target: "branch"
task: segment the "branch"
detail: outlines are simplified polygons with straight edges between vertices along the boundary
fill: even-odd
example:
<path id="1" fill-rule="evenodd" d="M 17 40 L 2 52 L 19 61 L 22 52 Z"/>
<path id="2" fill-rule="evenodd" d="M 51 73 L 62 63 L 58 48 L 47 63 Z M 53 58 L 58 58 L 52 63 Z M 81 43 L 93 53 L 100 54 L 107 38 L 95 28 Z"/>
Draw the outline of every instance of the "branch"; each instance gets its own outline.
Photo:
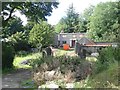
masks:
<path id="1" fill-rule="evenodd" d="M 15 7 L 11 9 L 9 17 L 5 20 L 3 21 L 7 22 L 12 16 L 13 10 L 14 12 Z"/>
<path id="2" fill-rule="evenodd" d="M 15 7 L 11 9 L 9 16 L 5 21 L 3 18 L 2 25 L 4 28 L 7 24 L 9 20 L 12 16 L 13 10 L 14 12 Z"/>

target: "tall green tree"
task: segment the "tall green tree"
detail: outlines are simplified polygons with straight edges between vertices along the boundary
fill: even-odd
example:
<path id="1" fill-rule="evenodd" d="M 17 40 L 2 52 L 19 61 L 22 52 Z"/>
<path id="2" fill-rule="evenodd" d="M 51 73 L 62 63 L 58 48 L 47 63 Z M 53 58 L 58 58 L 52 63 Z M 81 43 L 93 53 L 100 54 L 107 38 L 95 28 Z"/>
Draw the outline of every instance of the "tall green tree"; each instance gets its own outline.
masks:
<path id="1" fill-rule="evenodd" d="M 24 2 L 2 2 L 2 12 L 1 10 L 2 15 L 2 19 L 3 27 L 6 26 L 6 25 L 11 18 L 15 16 L 11 15 L 17 10 L 18 10 L 22 13 L 21 14 L 27 15 L 25 16 L 29 19 L 27 20 L 31 20 L 34 21 L 38 23 L 40 20 L 38 19 L 47 20 L 46 17 L 46 16 L 50 16 L 52 12 L 53 8 L 53 7 L 57 8 L 58 2 L 30 2 L 26 1 Z"/>
<path id="2" fill-rule="evenodd" d="M 119 3 L 120 4 L 119 2 L 108 2 L 104 3 L 101 3 L 96 6 L 92 16 L 91 15 L 90 22 L 90 30 L 88 31 L 88 35 L 93 39 L 97 41 L 112 41 L 117 37 L 119 32 L 120 32 L 119 27 L 120 29 L 120 23 L 118 22 L 119 18 L 120 7 Z"/>
<path id="3" fill-rule="evenodd" d="M 89 30 L 90 17 L 93 15 L 94 10 L 95 6 L 91 5 L 89 7 L 84 10 L 82 19 L 84 20 L 82 20 L 83 30 L 85 30 L 85 33 L 88 29 Z M 81 24 L 81 23 L 80 22 L 80 24 Z"/>
<path id="4" fill-rule="evenodd" d="M 91 5 L 89 7 L 85 9 L 83 13 L 84 18 L 88 23 L 90 21 L 90 17 L 91 17 L 94 11 L 95 6 Z"/>
<path id="5" fill-rule="evenodd" d="M 67 16 L 64 18 L 64 21 L 66 25 L 66 30 L 65 28 L 64 32 L 71 33 L 75 32 L 79 32 L 79 14 L 75 12 L 75 10 L 73 6 L 73 4 L 71 4 L 66 13 Z"/>
<path id="6" fill-rule="evenodd" d="M 83 14 L 80 14 L 79 17 L 79 32 L 81 32 L 85 33 L 87 30 L 87 23 L 88 23 L 86 19 L 84 18 Z"/>
<path id="7" fill-rule="evenodd" d="M 55 27 L 56 32 L 58 32 L 58 34 L 61 30 L 68 33 L 77 32 L 85 33 L 89 28 L 88 25 L 89 27 L 90 17 L 92 14 L 94 10 L 94 6 L 90 6 L 89 8 L 85 9 L 84 13 L 80 14 L 76 13 L 74 8 L 73 5 L 74 4 L 71 4 L 66 13 L 66 17 L 61 18 L 61 19 L 57 25 Z"/>
<path id="8" fill-rule="evenodd" d="M 60 32 L 65 30 L 67 27 L 66 23 L 64 22 L 64 18 L 61 18 L 57 25 L 55 25 L 55 31 L 56 33 L 60 33 Z"/>
<path id="9" fill-rule="evenodd" d="M 58 25 L 59 26 L 60 24 L 61 28 L 60 29 L 64 30 L 65 33 L 68 33 L 79 32 L 79 14 L 75 12 L 75 10 L 73 6 L 73 4 L 71 4 L 66 13 L 66 17 L 63 17 L 60 21 Z M 61 23 L 62 22 L 64 23 Z"/>
<path id="10" fill-rule="evenodd" d="M 38 47 L 40 45 L 45 46 L 49 46 L 47 45 L 53 44 L 54 39 L 53 41 L 54 37 L 54 31 L 52 26 L 47 23 L 47 22 L 44 21 L 39 24 L 35 24 L 31 31 L 30 30 L 29 37 L 29 41 L 33 46 Z"/>

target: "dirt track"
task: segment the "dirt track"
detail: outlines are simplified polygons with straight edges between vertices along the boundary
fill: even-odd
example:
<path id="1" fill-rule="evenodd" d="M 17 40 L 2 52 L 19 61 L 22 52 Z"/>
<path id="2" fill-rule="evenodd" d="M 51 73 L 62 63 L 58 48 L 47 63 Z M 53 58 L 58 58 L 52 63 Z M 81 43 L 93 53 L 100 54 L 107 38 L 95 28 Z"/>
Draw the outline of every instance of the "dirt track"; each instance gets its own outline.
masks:
<path id="1" fill-rule="evenodd" d="M 20 69 L 19 70 L 12 72 L 8 74 L 2 76 L 2 88 L 20 88 L 21 87 L 20 83 L 23 81 L 27 80 L 27 79 L 31 78 L 31 71 L 30 70 Z"/>

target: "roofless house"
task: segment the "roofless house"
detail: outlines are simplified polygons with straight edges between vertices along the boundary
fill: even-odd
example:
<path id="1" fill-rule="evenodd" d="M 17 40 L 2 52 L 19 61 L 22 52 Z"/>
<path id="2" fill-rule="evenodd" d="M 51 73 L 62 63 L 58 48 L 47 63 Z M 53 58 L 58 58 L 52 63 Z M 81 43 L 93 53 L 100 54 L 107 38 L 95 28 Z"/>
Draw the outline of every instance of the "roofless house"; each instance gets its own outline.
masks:
<path id="1" fill-rule="evenodd" d="M 95 42 L 85 37 L 82 37 L 81 39 L 76 42 L 75 49 L 75 53 L 77 53 L 81 58 L 85 58 L 86 57 L 86 53 L 92 54 L 90 53 L 97 53 L 99 49 L 100 50 L 102 48 L 110 46 L 115 47 L 117 46 L 117 43 L 103 42 Z"/>

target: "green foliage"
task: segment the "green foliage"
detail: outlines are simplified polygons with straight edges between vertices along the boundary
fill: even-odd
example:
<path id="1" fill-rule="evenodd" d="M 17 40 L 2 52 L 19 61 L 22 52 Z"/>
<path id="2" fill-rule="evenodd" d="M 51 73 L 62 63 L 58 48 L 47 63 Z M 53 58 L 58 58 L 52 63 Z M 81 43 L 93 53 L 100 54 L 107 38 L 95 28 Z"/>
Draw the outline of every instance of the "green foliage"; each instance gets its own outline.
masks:
<path id="1" fill-rule="evenodd" d="M 59 3 L 55 1 L 53 2 L 26 2 L 28 3 L 24 4 L 25 6 L 24 10 L 21 11 L 30 19 L 28 20 L 31 20 L 37 22 L 41 21 L 40 20 L 40 19 L 44 20 L 48 20 L 46 18 L 46 16 L 50 16 L 53 9 L 54 8 L 52 7 L 57 8 L 57 6 Z M 27 8 L 29 9 L 26 9 Z"/>
<path id="2" fill-rule="evenodd" d="M 85 31 L 89 30 L 90 17 L 91 17 L 94 11 L 95 6 L 91 6 L 93 5 L 90 6 L 84 10 L 83 15 L 84 16 L 80 17 L 81 21 L 80 19 L 80 26 L 81 26 L 83 27 L 79 29 Z"/>
<path id="3" fill-rule="evenodd" d="M 42 43 L 42 46 L 47 46 L 53 43 L 54 33 L 54 29 L 51 27 L 53 26 L 51 26 L 45 22 L 41 22 L 40 24 L 36 24 L 32 29 L 29 34 L 29 41 L 32 45 L 37 47 L 41 45 Z"/>
<path id="4" fill-rule="evenodd" d="M 118 82 L 119 78 L 119 66 L 117 62 L 114 63 L 112 63 L 109 67 L 108 65 L 108 69 L 105 70 L 104 68 L 104 71 L 96 74 L 94 74 L 90 77 L 88 82 L 87 85 L 88 86 L 90 86 L 92 88 L 108 88 L 106 89 L 110 88 L 109 89 L 111 88 L 111 90 L 114 88 L 115 89 L 119 89 L 119 83 L 118 85 L 119 80 Z"/>
<path id="5" fill-rule="evenodd" d="M 13 67 L 10 68 L 6 67 L 2 69 L 2 71 L 1 75 L 7 74 L 14 71 L 16 69 Z"/>
<path id="6" fill-rule="evenodd" d="M 28 36 L 25 36 L 27 35 L 23 32 L 18 32 L 14 34 L 10 37 L 9 38 L 12 43 L 14 47 L 15 51 L 26 50 L 30 50 L 30 44 L 29 46 L 27 39 L 28 41 Z"/>
<path id="7" fill-rule="evenodd" d="M 98 41 L 102 40 L 103 41 L 113 41 L 116 37 L 118 34 L 120 25 L 118 22 L 119 15 L 118 17 L 119 9 L 119 3 L 117 2 L 108 2 L 104 3 L 101 3 L 96 6 L 92 15 L 90 18 L 90 24 L 89 22 L 90 27 L 89 25 L 90 30 L 88 32 L 89 37 L 90 37 L 95 40 Z"/>
<path id="8" fill-rule="evenodd" d="M 33 27 L 36 23 L 31 21 L 28 21 L 28 22 L 24 27 L 26 35 L 28 36 Z"/>
<path id="9" fill-rule="evenodd" d="M 28 55 L 30 53 L 26 51 L 18 51 L 16 54 L 16 56 L 20 57 L 24 57 Z"/>
<path id="10" fill-rule="evenodd" d="M 40 58 L 36 60 L 32 61 L 31 60 L 31 65 L 33 68 L 34 78 L 33 78 L 38 85 L 40 85 L 44 83 L 49 80 L 49 81 L 58 80 L 59 80 L 59 79 L 64 81 L 66 84 L 66 82 L 70 82 L 74 80 L 76 80 L 76 81 L 85 79 L 90 73 L 91 75 L 91 65 L 88 61 L 84 60 L 82 60 L 78 57 L 61 56 L 60 56 L 56 57 L 52 57 Z M 47 75 L 44 73 L 48 72 L 52 72 L 50 71 L 55 71 L 54 78 L 49 77 L 51 78 L 44 77 Z"/>
<path id="11" fill-rule="evenodd" d="M 19 10 L 22 14 L 26 15 L 29 20 L 34 21 L 38 23 L 40 19 L 44 20 L 48 20 L 46 18 L 46 16 L 50 16 L 53 9 L 53 7 L 57 8 L 58 2 L 54 1 L 56 2 L 2 2 L 2 8 L 3 18 L 2 16 L 3 20 L 3 27 L 7 25 L 8 21 L 13 17 L 12 14 L 15 10 Z"/>
<path id="12" fill-rule="evenodd" d="M 34 82 L 33 80 L 29 79 L 30 80 L 23 81 L 21 84 L 22 87 L 27 88 L 37 88 L 37 86 Z M 33 89 L 28 89 L 31 90 L 35 90 Z"/>
<path id="13" fill-rule="evenodd" d="M 88 22 L 87 21 L 82 14 L 80 15 L 79 16 L 79 31 L 82 32 L 86 32 L 87 30 L 87 24 Z"/>
<path id="14" fill-rule="evenodd" d="M 64 31 L 67 27 L 67 26 L 64 21 L 64 18 L 62 18 L 56 26 L 55 24 L 55 32 L 59 33 L 63 30 Z"/>
<path id="15" fill-rule="evenodd" d="M 95 6 L 90 5 L 89 7 L 85 9 L 83 13 L 84 18 L 88 23 L 90 20 L 90 16 L 93 14 Z"/>
<path id="16" fill-rule="evenodd" d="M 113 53 L 115 60 L 119 62 L 120 60 L 120 46 L 116 47 L 118 48 L 115 48 L 113 52 L 115 53 Z"/>
<path id="17" fill-rule="evenodd" d="M 97 61 L 95 65 L 94 72 L 96 74 L 97 74 L 104 71 L 108 69 L 109 63 L 107 62 L 102 63 L 99 61 Z"/>
<path id="18" fill-rule="evenodd" d="M 14 67 L 17 69 L 23 68 L 24 69 L 32 68 L 29 64 L 29 63 L 25 65 L 26 64 L 22 64 L 20 63 L 26 60 L 32 60 L 34 61 L 34 59 L 36 59 L 42 57 L 41 53 L 32 53 L 24 51 L 25 52 L 22 51 L 20 51 L 16 53 L 13 63 Z M 28 62 L 29 62 L 30 61 L 28 61 Z"/>
<path id="19" fill-rule="evenodd" d="M 98 73 L 103 71 L 104 70 L 108 69 L 108 68 L 111 64 L 117 62 L 115 61 L 119 62 L 120 58 L 119 52 L 120 54 L 120 48 L 118 47 L 115 48 L 111 47 L 107 47 L 109 48 L 105 48 L 100 51 L 100 55 L 99 55 L 97 63 L 96 61 L 96 65 L 95 68 L 96 66 L 96 71 L 94 72 Z"/>
<path id="20" fill-rule="evenodd" d="M 2 69 L 8 68 L 12 68 L 13 66 L 13 61 L 15 54 L 14 48 L 13 48 L 9 42 L 2 42 Z"/>
<path id="21" fill-rule="evenodd" d="M 98 59 L 98 61 L 99 59 L 102 64 L 106 62 L 113 62 L 115 60 L 114 57 L 114 50 L 115 52 L 114 48 L 110 47 L 106 48 L 101 50 L 103 51 L 100 51 L 100 57 L 99 55 Z"/>
<path id="22" fill-rule="evenodd" d="M 43 57 L 38 58 L 35 60 L 31 61 L 31 64 L 30 64 L 33 68 L 37 68 L 43 64 L 45 63 L 50 67 L 48 68 L 53 67 L 58 64 L 60 65 L 61 70 L 65 68 L 69 68 L 73 66 L 69 66 L 72 65 L 76 66 L 82 63 L 83 61 L 84 63 L 84 60 L 80 60 L 80 58 L 78 57 L 71 57 L 67 56 L 69 57 L 63 56 L 54 57 L 48 56 L 50 57 L 41 58 Z M 57 67 L 59 67 L 58 65 Z"/>
<path id="23" fill-rule="evenodd" d="M 79 14 L 75 12 L 75 10 L 73 6 L 73 4 L 68 8 L 67 13 L 67 17 L 65 18 L 65 22 L 67 26 L 67 28 L 63 31 L 66 32 L 70 33 L 75 32 L 79 32 Z"/>
<path id="24" fill-rule="evenodd" d="M 17 32 L 23 32 L 24 30 L 21 19 L 16 17 L 17 18 L 13 18 L 9 20 L 7 25 L 3 28 L 2 35 L 3 38 L 7 38 L 11 36 L 11 35 L 16 33 Z"/>
<path id="25" fill-rule="evenodd" d="M 62 30 L 64 31 L 62 32 L 72 33 L 73 32 L 77 33 L 78 32 L 86 32 L 87 30 L 88 29 L 89 29 L 88 25 L 90 24 L 88 24 L 90 21 L 90 16 L 92 15 L 94 8 L 94 6 L 90 6 L 89 8 L 85 9 L 84 13 L 79 15 L 79 14 L 75 12 L 75 10 L 73 6 L 73 3 L 68 9 L 66 13 L 66 17 L 63 17 L 55 27 L 56 32 L 58 33 Z"/>
<path id="26" fill-rule="evenodd" d="M 59 32 L 62 30 L 64 31 L 62 32 L 68 33 L 79 32 L 79 14 L 75 12 L 75 10 L 73 6 L 73 4 L 71 4 L 71 5 L 68 9 L 66 13 L 66 17 L 63 17 L 60 21 L 56 26 L 56 31 Z"/>

